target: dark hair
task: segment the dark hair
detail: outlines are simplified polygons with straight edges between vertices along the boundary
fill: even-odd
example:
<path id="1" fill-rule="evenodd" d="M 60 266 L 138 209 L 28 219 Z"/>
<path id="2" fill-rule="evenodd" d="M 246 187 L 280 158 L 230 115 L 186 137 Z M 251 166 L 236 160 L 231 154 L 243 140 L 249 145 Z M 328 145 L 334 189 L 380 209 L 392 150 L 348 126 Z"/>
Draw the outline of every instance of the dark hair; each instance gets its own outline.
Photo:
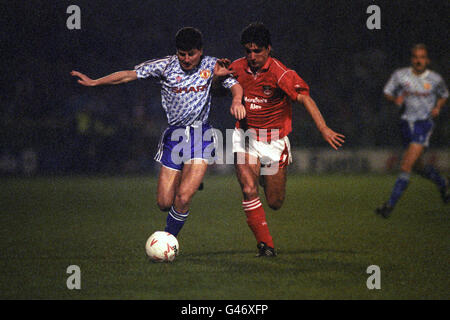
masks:
<path id="1" fill-rule="evenodd" d="M 422 49 L 427 51 L 428 54 L 428 50 L 426 45 L 422 43 L 420 43 L 413 45 L 413 46 L 410 51 L 411 53 L 411 54 L 416 50 Z"/>
<path id="2" fill-rule="evenodd" d="M 241 45 L 245 45 L 249 43 L 254 43 L 258 46 L 268 48 L 269 45 L 271 45 L 271 38 L 269 30 L 263 24 L 258 22 L 254 22 L 249 25 L 242 31 L 241 36 Z"/>
<path id="3" fill-rule="evenodd" d="M 188 51 L 194 49 L 201 50 L 203 46 L 202 39 L 202 33 L 198 29 L 191 27 L 184 27 L 177 32 L 175 38 L 175 43 L 178 50 Z"/>

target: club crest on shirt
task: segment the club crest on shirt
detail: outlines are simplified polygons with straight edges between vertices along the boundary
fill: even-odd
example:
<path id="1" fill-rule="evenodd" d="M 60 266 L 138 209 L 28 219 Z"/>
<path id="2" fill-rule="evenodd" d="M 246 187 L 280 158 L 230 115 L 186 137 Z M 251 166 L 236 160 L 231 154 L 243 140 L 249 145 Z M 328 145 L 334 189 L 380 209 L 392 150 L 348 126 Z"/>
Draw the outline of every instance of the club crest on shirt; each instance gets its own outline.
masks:
<path id="1" fill-rule="evenodd" d="M 426 83 L 423 84 L 424 88 L 424 89 L 429 90 L 431 89 L 431 84 L 426 82 Z"/>
<path id="2" fill-rule="evenodd" d="M 263 86 L 263 91 L 265 95 L 270 96 L 273 94 L 273 91 L 271 87 L 269 86 Z"/>
<path id="3" fill-rule="evenodd" d="M 205 80 L 209 78 L 211 75 L 211 71 L 207 69 L 202 69 L 204 70 L 201 70 L 199 74 L 201 78 L 205 79 Z"/>
<path id="4" fill-rule="evenodd" d="M 181 82 L 182 78 L 181 76 L 177 76 L 176 78 L 177 82 Z"/>

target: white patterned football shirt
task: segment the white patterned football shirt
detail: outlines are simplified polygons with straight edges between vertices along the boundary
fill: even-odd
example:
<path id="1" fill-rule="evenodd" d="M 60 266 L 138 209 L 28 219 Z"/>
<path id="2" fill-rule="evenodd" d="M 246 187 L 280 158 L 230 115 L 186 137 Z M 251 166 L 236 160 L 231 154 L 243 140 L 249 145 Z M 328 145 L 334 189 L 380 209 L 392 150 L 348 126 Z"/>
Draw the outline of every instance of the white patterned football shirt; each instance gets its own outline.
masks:
<path id="1" fill-rule="evenodd" d="M 431 111 L 436 105 L 438 99 L 448 97 L 449 93 L 445 83 L 441 76 L 437 73 L 428 69 L 420 75 L 415 75 L 410 67 L 396 70 L 391 76 L 384 88 L 384 94 L 385 94 L 395 97 L 403 95 L 405 110 L 401 117 L 404 120 L 410 121 L 425 120 L 431 118 Z"/>
<path id="2" fill-rule="evenodd" d="M 158 59 L 149 60 L 134 67 L 138 78 L 145 78 L 150 77 L 158 79 L 161 85 L 161 96 L 162 106 L 166 113 L 169 125 L 189 126 L 196 122 L 207 123 L 211 104 L 211 94 L 210 92 L 214 69 L 217 59 L 216 57 L 203 56 L 200 61 L 198 66 L 191 70 L 185 72 L 181 67 L 177 55 L 173 55 Z M 226 78 L 222 81 L 222 85 L 228 89 L 239 82 L 230 76 Z"/>

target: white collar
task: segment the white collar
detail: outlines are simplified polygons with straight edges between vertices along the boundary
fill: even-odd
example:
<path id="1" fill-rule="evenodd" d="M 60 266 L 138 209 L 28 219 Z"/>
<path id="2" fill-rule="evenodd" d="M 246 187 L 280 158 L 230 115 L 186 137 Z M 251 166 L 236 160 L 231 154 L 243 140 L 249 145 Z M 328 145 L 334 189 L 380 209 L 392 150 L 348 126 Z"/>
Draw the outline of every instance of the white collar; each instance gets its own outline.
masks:
<path id="1" fill-rule="evenodd" d="M 409 69 L 411 74 L 414 76 L 419 78 L 422 79 L 426 78 L 429 74 L 430 71 L 427 68 L 422 74 L 418 75 L 413 72 L 413 68 L 411 66 Z"/>

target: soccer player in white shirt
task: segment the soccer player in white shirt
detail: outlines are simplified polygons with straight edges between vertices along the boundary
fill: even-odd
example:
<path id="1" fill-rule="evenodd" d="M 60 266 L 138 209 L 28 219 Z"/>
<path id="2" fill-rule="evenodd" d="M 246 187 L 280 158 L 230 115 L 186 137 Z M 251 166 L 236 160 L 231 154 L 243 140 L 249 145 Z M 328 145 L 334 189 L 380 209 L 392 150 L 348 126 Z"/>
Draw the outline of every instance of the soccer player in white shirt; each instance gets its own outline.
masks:
<path id="1" fill-rule="evenodd" d="M 233 96 L 232 105 L 232 114 L 238 119 L 242 119 L 245 115 L 245 109 L 242 103 L 242 88 L 233 77 L 227 77 L 232 71 L 228 70 L 223 62 L 224 60 L 203 55 L 203 47 L 201 31 L 191 27 L 187 27 L 179 30 L 175 36 L 176 54 L 159 59 L 150 60 L 136 66 L 134 70 L 126 70 L 117 72 L 98 79 L 94 80 L 79 72 L 73 70 L 71 74 L 79 78 L 78 83 L 87 86 L 94 86 L 126 83 L 137 79 L 150 77 L 158 79 L 161 86 L 162 105 L 167 115 L 169 126 L 164 133 L 161 139 L 158 152 L 155 159 L 162 164 L 159 174 L 157 192 L 157 203 L 160 209 L 168 212 L 165 230 L 177 237 L 189 214 L 190 203 L 194 194 L 198 189 L 206 172 L 210 154 L 205 153 L 205 149 L 214 143 L 213 138 L 206 141 L 204 133 L 211 128 L 208 123 L 208 118 L 211 102 L 211 86 L 213 82 L 221 82 L 224 87 L 230 89 Z M 178 146 L 180 142 L 188 143 L 188 148 L 183 149 L 181 160 Z M 174 134 L 178 134 L 174 140 Z"/>
<path id="2" fill-rule="evenodd" d="M 426 68 L 430 63 L 426 46 L 422 44 L 417 44 L 411 50 L 411 67 L 399 69 L 394 72 L 385 86 L 384 93 L 386 99 L 398 106 L 404 106 L 405 109 L 401 117 L 401 128 L 403 140 L 406 148 L 401 161 L 401 172 L 396 181 L 389 200 L 380 207 L 375 212 L 385 218 L 389 217 L 394 207 L 409 184 L 410 177 L 412 170 L 434 182 L 438 187 L 444 203 L 448 203 L 450 199 L 449 188 L 449 179 L 441 176 L 437 169 L 430 165 L 423 166 L 422 155 L 429 144 L 429 140 L 434 126 L 434 118 L 438 117 L 449 95 L 445 82 L 439 74 Z"/>

